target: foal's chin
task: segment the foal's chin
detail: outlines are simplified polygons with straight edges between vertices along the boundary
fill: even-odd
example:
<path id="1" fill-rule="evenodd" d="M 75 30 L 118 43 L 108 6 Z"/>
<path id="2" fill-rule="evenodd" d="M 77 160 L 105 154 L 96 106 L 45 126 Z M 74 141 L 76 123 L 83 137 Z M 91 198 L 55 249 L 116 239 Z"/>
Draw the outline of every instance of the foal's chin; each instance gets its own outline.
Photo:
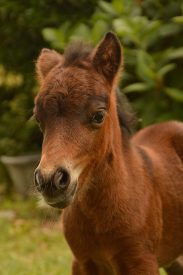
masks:
<path id="1" fill-rule="evenodd" d="M 61 209 L 63 209 L 70 205 L 73 201 L 76 193 L 77 186 L 76 182 L 75 185 L 74 183 L 71 189 L 70 187 L 68 191 L 61 192 L 55 197 L 48 197 L 43 195 L 43 197 L 46 203 L 50 206 L 54 208 Z"/>
<path id="2" fill-rule="evenodd" d="M 48 202 L 46 201 L 48 205 L 54 208 L 61 209 L 63 209 L 70 205 L 72 201 L 72 197 L 70 200 L 66 200 L 55 202 Z"/>

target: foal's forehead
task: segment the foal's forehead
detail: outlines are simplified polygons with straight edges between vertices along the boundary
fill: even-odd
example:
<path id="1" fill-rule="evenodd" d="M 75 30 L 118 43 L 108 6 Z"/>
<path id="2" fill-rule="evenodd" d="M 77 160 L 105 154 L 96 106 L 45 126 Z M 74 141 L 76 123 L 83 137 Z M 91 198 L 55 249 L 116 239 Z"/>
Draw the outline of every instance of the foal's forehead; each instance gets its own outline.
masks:
<path id="1" fill-rule="evenodd" d="M 50 91 L 50 93 L 54 93 L 58 91 L 66 96 L 72 96 L 77 94 L 77 95 L 82 97 L 87 95 L 88 94 L 92 95 L 97 94 L 104 93 L 104 90 L 108 89 L 105 86 L 105 80 L 102 78 L 91 68 L 89 66 L 81 68 L 72 66 L 74 67 L 69 67 L 65 68 L 59 67 L 54 70 L 53 71 L 46 80 L 43 87 L 44 90 Z"/>
<path id="2" fill-rule="evenodd" d="M 105 84 L 105 80 L 96 74 L 92 69 L 90 70 L 85 68 L 69 67 L 68 68 L 58 67 L 49 74 L 42 86 L 41 91 L 38 95 L 36 101 L 36 110 L 40 112 L 40 110 L 53 113 L 60 113 L 71 111 L 81 111 L 88 103 L 93 102 L 102 102 L 107 105 L 108 101 L 108 96 L 107 87 Z"/>

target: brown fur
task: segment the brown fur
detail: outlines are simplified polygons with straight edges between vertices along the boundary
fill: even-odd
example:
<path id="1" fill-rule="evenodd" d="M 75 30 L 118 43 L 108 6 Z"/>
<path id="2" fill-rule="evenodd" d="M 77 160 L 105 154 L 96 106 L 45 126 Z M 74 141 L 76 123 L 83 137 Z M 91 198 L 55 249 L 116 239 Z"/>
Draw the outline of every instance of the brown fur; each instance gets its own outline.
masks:
<path id="1" fill-rule="evenodd" d="M 121 130 L 117 113 L 116 95 L 115 93 L 122 62 L 120 43 L 113 33 L 108 33 L 104 39 L 94 51 L 86 51 L 88 54 L 68 55 L 59 57 L 57 52 L 53 59 L 53 52 L 48 53 L 42 52 L 37 62 L 37 70 L 41 77 L 41 89 L 35 101 L 35 115 L 40 122 L 44 135 L 42 156 L 39 168 L 46 174 L 51 173 L 67 159 L 73 160 L 75 169 L 82 166 L 82 171 L 79 177 L 77 188 L 73 202 L 63 211 L 64 234 L 75 258 L 72 268 L 72 275 L 110 275 L 114 274 L 127 275 L 152 275 L 159 274 L 159 266 L 169 266 L 179 255 L 183 254 L 183 124 L 179 122 L 170 122 L 162 123 L 145 128 L 134 135 L 131 139 Z M 107 109 L 104 121 L 99 128 L 91 124 L 90 117 L 102 105 Z M 177 272 L 177 264 L 167 268 L 168 274 L 183 274 L 182 269 Z"/>

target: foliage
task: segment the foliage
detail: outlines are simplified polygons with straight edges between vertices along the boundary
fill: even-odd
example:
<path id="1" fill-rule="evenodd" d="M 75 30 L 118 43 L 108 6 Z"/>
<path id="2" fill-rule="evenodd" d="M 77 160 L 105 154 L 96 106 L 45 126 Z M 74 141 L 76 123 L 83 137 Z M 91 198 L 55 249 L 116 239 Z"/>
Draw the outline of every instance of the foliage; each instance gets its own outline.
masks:
<path id="1" fill-rule="evenodd" d="M 94 12 L 87 21 L 81 20 L 76 24 L 69 20 L 67 20 L 57 28 L 44 28 L 43 35 L 47 41 L 49 41 L 54 48 L 63 50 L 65 46 L 68 42 L 79 38 L 96 43 L 104 34 L 107 30 L 113 30 L 118 36 L 122 42 L 124 53 L 124 66 L 123 79 L 121 85 L 123 90 L 133 102 L 138 114 L 143 120 L 142 124 L 143 126 L 151 123 L 171 119 L 176 119 L 183 120 L 183 82 L 182 82 L 183 68 L 183 6 L 181 1 L 167 0 L 169 1 L 159 0 L 136 1 L 130 0 L 113 0 L 108 2 L 100 0 Z"/>
<path id="2" fill-rule="evenodd" d="M 133 103 L 139 117 L 143 119 L 142 126 L 155 122 L 170 119 L 176 119 L 183 120 L 183 83 L 181 77 L 183 73 L 183 9 L 181 0 L 148 0 L 144 1 L 122 0 L 84 0 L 80 1 L 72 0 L 57 0 L 53 2 L 49 0 L 29 0 L 25 2 L 18 0 L 2 0 L 0 7 L 0 27 L 1 37 L 0 68 L 0 154 L 22 154 L 34 151 L 40 150 L 41 138 L 39 131 L 34 122 L 29 120 L 32 113 L 33 101 L 36 92 L 35 71 L 34 61 L 38 55 L 41 48 L 50 46 L 62 51 L 69 41 L 80 38 L 85 41 L 90 41 L 95 45 L 108 30 L 113 30 L 118 36 L 123 44 L 124 54 L 124 70 L 121 85 L 122 89 Z"/>
<path id="3" fill-rule="evenodd" d="M 32 114 L 33 102 L 36 90 L 34 61 L 38 55 L 41 48 L 49 46 L 44 40 L 41 34 L 43 28 L 50 26 L 54 27 L 65 21 L 69 17 L 72 22 L 86 18 L 93 12 L 97 0 L 93 0 L 87 1 L 87 7 L 85 0 L 79 2 L 74 0 L 68 0 L 66 4 L 64 0 L 57 0 L 53 3 L 49 0 L 43 0 L 39 1 L 31 0 L 26 1 L 14 0 L 1 0 L 0 11 L 0 26 L 1 40 L 0 63 L 0 155 L 4 154 L 12 155 L 29 153 L 40 150 L 41 144 L 41 137 L 39 129 L 34 122 L 29 120 Z"/>
<path id="4" fill-rule="evenodd" d="M 33 90 L 30 90 L 29 94 L 26 94 L 23 88 L 23 84 L 24 80 L 22 74 L 16 74 L 5 70 L 2 65 L 0 68 L 0 77 L 1 81 L 0 86 L 0 100 L 1 104 L 0 113 L 0 153 L 7 155 L 7 154 L 11 155 L 27 153 L 33 152 L 38 150 L 40 143 L 41 139 L 41 135 L 37 128 L 34 121 L 30 121 L 29 119 L 31 116 L 32 112 L 33 94 Z"/>

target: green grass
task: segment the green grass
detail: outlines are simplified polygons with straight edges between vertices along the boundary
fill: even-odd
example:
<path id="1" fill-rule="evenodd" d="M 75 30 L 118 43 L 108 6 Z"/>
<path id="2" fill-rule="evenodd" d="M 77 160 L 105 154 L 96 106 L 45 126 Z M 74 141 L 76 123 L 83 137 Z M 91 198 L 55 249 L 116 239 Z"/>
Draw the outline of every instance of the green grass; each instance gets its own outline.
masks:
<path id="1" fill-rule="evenodd" d="M 62 231 L 59 225 L 59 217 L 58 213 L 52 212 L 50 216 L 46 214 L 38 209 L 35 202 L 31 200 L 26 201 L 18 200 L 13 201 L 7 200 L 0 203 L 1 206 L 0 215 L 0 275 L 71 275 L 71 266 L 72 256 L 70 251 L 63 236 Z M 2 210 L 9 210 L 14 212 L 14 217 L 10 216 L 2 217 Z M 162 270 L 160 275 L 165 275 L 164 271 Z"/>
<path id="2" fill-rule="evenodd" d="M 13 275 L 15 274 L 20 275 L 69 275 L 72 258 L 71 253 L 65 241 L 61 230 L 56 222 L 50 222 L 50 219 L 40 215 L 40 211 L 36 208 L 35 203 L 27 201 L 22 202 L 20 201 L 12 203 L 8 201 L 3 206 L 4 209 L 9 209 L 13 208 L 17 217 L 9 219 L 5 218 L 0 218 L 0 242 L 1 246 L 0 251 L 0 275 Z"/>

